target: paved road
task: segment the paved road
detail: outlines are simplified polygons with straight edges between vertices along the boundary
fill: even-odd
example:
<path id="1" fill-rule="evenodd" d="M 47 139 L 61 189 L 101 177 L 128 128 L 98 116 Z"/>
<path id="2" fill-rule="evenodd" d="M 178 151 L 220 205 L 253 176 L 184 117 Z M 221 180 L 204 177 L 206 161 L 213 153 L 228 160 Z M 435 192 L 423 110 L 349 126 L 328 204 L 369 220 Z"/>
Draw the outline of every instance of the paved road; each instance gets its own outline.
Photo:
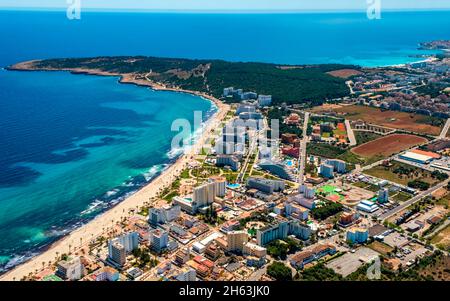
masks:
<path id="1" fill-rule="evenodd" d="M 445 138 L 450 127 L 450 117 L 446 122 L 439 136 L 440 139 Z"/>
<path id="2" fill-rule="evenodd" d="M 298 182 L 300 186 L 303 184 L 304 180 L 305 160 L 306 160 L 306 151 L 308 138 L 307 131 L 309 120 L 310 113 L 305 111 L 304 115 L 303 133 L 303 137 L 300 145 L 299 160 L 299 165 Z"/>
<path id="3" fill-rule="evenodd" d="M 434 186 L 428 190 L 419 194 L 415 196 L 409 200 L 383 214 L 378 217 L 382 220 L 382 221 L 401 211 L 425 197 L 430 195 L 435 191 L 445 186 L 449 183 L 450 179 L 449 179 Z"/>
<path id="4" fill-rule="evenodd" d="M 349 120 L 346 119 L 345 122 L 346 129 L 348 138 L 349 138 L 350 146 L 356 146 L 357 144 L 357 142 L 352 128 L 351 127 Z"/>

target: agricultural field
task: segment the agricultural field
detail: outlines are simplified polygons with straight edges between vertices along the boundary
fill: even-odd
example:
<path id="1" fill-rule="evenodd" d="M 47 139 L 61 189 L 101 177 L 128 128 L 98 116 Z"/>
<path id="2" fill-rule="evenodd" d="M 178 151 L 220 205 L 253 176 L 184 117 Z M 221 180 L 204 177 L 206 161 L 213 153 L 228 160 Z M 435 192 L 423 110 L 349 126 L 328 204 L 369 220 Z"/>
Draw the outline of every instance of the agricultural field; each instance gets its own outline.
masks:
<path id="1" fill-rule="evenodd" d="M 339 114 L 345 115 L 345 118 L 351 120 L 363 120 L 366 122 L 378 125 L 425 134 L 435 135 L 439 135 L 441 128 L 432 124 L 429 119 L 429 117 L 415 114 L 411 114 L 403 112 L 393 111 L 383 111 L 377 108 L 365 106 L 353 105 L 351 106 L 344 106 L 337 108 L 330 108 Z"/>
<path id="2" fill-rule="evenodd" d="M 427 139 L 419 136 L 406 134 L 392 134 L 363 144 L 356 147 L 351 150 L 354 154 L 366 158 L 373 158 L 375 157 L 381 159 L 386 158 L 401 151 L 405 150 L 417 145 L 424 143 L 428 141 Z"/>
<path id="3" fill-rule="evenodd" d="M 383 179 L 403 185 L 407 186 L 409 182 L 416 180 L 428 183 L 431 185 L 434 185 L 440 181 L 434 178 L 433 179 L 431 172 L 399 162 L 393 162 L 393 164 L 389 167 L 381 165 L 376 166 L 370 169 L 365 171 L 366 174 L 382 179 Z"/>

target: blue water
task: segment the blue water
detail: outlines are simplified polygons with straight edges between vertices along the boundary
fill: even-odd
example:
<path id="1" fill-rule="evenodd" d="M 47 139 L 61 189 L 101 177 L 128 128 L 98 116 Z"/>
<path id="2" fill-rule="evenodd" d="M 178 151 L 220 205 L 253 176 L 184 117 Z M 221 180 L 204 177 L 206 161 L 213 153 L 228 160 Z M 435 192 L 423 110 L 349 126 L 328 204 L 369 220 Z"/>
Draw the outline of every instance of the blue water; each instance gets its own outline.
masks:
<path id="1" fill-rule="evenodd" d="M 160 172 L 174 159 L 176 154 L 169 153 L 171 137 L 176 134 L 170 131 L 171 122 L 176 118 L 193 119 L 193 110 L 203 110 L 205 116 L 212 113 L 211 104 L 203 99 L 185 94 L 153 91 L 146 88 L 117 84 L 117 78 L 74 75 L 63 72 L 16 72 L 0 70 L 0 263 L 14 264 L 21 260 L 20 256 L 33 254 L 71 229 L 121 200 Z M 23 60 L 59 57 L 77 57 L 101 55 L 145 55 L 194 58 L 215 58 L 236 61 L 255 61 L 296 64 L 309 63 L 349 63 L 370 66 L 397 64 L 418 60 L 414 55 L 425 53 L 416 49 L 418 42 L 450 38 L 450 12 L 383 13 L 383 20 L 369 21 L 363 13 L 319 14 L 242 14 L 238 15 L 222 14 L 82 13 L 82 19 L 77 21 L 66 20 L 65 12 L 26 12 L 0 11 L 0 66 L 6 66 Z"/>
<path id="2" fill-rule="evenodd" d="M 416 50 L 418 43 L 436 39 L 449 39 L 450 11 L 418 12 L 383 12 L 381 20 L 369 20 L 364 12 L 358 13 L 310 14 L 192 14 L 138 13 L 114 13 L 82 12 L 80 20 L 67 20 L 65 12 L 0 12 L 0 43 L 7 47 L 0 47 L 0 57 L 3 62 L 11 63 L 21 59 L 103 55 L 145 55 L 194 58 L 216 58 L 237 61 L 256 61 L 297 64 L 306 63 L 353 63 L 369 66 L 397 64 L 415 60 L 410 56 L 422 53 Z"/>

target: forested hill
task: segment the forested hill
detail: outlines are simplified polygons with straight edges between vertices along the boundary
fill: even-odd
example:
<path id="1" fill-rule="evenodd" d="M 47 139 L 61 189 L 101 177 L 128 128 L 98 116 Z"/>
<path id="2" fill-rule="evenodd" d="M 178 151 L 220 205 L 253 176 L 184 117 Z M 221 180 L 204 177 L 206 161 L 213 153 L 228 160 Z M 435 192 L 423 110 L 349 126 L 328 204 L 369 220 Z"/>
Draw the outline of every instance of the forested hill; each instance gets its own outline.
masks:
<path id="1" fill-rule="evenodd" d="M 201 60 L 179 59 L 148 57 L 139 56 L 137 57 L 110 57 L 55 59 L 37 61 L 33 64 L 36 69 L 42 68 L 65 69 L 78 68 L 125 74 L 133 73 L 138 78 L 147 79 L 173 87 L 210 93 L 216 97 L 221 97 L 224 88 L 231 86 L 260 94 L 269 94 L 273 96 L 274 103 L 280 103 L 285 102 L 290 104 L 310 102 L 312 104 L 319 104 L 326 99 L 348 96 L 349 92 L 345 83 L 345 79 L 329 75 L 327 72 L 346 68 L 359 69 L 354 66 L 332 64 L 320 65 L 292 66 L 261 63 L 228 62 L 219 60 Z"/>

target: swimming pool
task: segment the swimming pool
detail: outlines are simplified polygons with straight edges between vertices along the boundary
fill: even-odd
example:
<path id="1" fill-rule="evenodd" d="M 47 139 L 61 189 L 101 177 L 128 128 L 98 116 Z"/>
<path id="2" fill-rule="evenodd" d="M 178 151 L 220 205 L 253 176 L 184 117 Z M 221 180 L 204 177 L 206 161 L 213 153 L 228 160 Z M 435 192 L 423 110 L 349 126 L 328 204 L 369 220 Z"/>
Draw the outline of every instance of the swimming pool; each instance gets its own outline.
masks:
<path id="1" fill-rule="evenodd" d="M 290 167 L 294 166 L 294 164 L 293 160 L 286 160 L 285 163 L 286 166 Z"/>
<path id="2" fill-rule="evenodd" d="M 241 185 L 237 183 L 229 183 L 227 186 L 228 188 L 235 189 L 239 188 Z"/>

